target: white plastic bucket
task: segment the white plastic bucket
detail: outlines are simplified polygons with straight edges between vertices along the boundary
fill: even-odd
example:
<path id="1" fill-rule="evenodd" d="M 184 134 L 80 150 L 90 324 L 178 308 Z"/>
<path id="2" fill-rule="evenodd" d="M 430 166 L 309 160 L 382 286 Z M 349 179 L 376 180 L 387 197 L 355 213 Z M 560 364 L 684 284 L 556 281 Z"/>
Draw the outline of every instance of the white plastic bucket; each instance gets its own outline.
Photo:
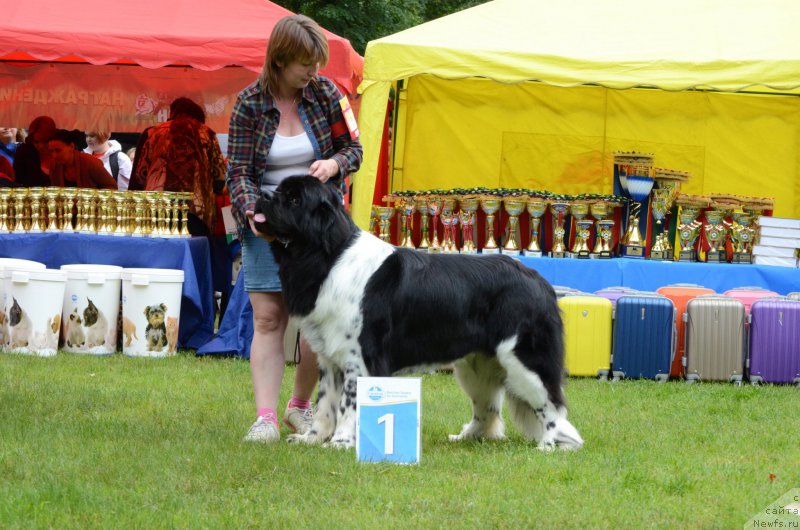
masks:
<path id="1" fill-rule="evenodd" d="M 63 351 L 74 353 L 86 353 L 96 355 L 109 355 L 117 352 L 118 320 L 120 308 L 121 279 L 122 267 L 107 265 L 83 264 L 62 265 L 61 270 L 66 272 L 66 283 L 62 309 L 62 333 Z"/>
<path id="2" fill-rule="evenodd" d="M 130 356 L 153 357 L 164 357 L 176 353 L 178 334 L 182 287 L 184 279 L 183 270 L 163 269 L 141 269 L 124 268 L 122 272 L 122 313 L 123 353 Z"/>
<path id="3" fill-rule="evenodd" d="M 7 330 L 8 324 L 8 310 L 11 304 L 7 297 L 6 290 L 7 279 L 8 275 L 4 271 L 14 268 L 26 270 L 41 270 L 46 268 L 45 264 L 29 260 L 10 258 L 0 258 L 0 304 L 3 304 L 0 308 L 0 347 L 4 348 L 8 346 L 9 339 Z"/>
<path id="4" fill-rule="evenodd" d="M 58 343 L 61 326 L 61 309 L 66 280 L 66 273 L 60 270 L 44 269 L 20 269 L 8 268 L 3 273 L 8 303 L 6 310 L 8 327 L 2 325 L 2 332 L 8 336 L 8 349 L 13 352 L 34 354 L 41 356 L 55 356 L 58 350 Z"/>

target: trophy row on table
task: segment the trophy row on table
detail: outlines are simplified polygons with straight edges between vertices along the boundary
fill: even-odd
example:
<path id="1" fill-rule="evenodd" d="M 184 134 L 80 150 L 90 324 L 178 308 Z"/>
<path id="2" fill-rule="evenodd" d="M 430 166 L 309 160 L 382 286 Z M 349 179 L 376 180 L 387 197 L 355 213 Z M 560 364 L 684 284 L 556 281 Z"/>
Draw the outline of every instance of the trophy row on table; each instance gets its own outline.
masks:
<path id="1" fill-rule="evenodd" d="M 540 231 L 542 218 L 549 209 L 552 220 L 552 244 L 547 255 L 552 257 L 595 258 L 610 258 L 616 255 L 632 258 L 645 258 L 647 244 L 639 227 L 648 198 L 654 227 L 649 259 L 661 260 L 697 261 L 700 233 L 707 242 L 706 262 L 727 262 L 727 241 L 731 242 L 733 263 L 751 263 L 752 246 L 757 232 L 756 220 L 763 211 L 772 209 L 772 199 L 716 194 L 701 196 L 680 193 L 681 185 L 691 177 L 690 172 L 653 167 L 653 154 L 632 152 L 615 153 L 614 173 L 625 195 L 556 195 L 545 191 L 497 189 L 464 189 L 397 192 L 383 198 L 390 206 L 373 206 L 369 230 L 374 233 L 377 224 L 379 237 L 390 243 L 391 221 L 399 215 L 399 246 L 430 252 L 460 253 L 502 253 L 541 256 Z M 530 219 L 530 243 L 523 249 L 518 231 L 520 215 L 527 211 Z M 486 217 L 485 242 L 480 250 L 476 242 L 474 226 L 479 209 Z M 506 211 L 505 241 L 501 246 L 496 242 L 494 224 L 501 209 Z M 614 242 L 614 210 L 621 207 L 627 208 L 617 249 Z M 673 249 L 669 234 L 669 217 L 675 207 L 678 217 L 675 223 L 679 248 Z M 419 212 L 421 237 L 418 246 L 412 240 L 414 212 Z M 565 241 L 568 215 L 575 226 L 572 245 Z M 439 240 L 439 223 L 444 226 Z M 590 246 L 594 232 L 594 244 Z"/>
<path id="2" fill-rule="evenodd" d="M 26 188 L 0 188 L 0 233 L 44 233 L 59 232 L 142 237 L 189 237 L 187 217 L 194 194 L 190 192 L 131 191 L 102 190 L 81 188 L 43 187 Z"/>
<path id="3" fill-rule="evenodd" d="M 620 197 L 597 195 L 563 196 L 541 191 L 472 189 L 460 190 L 395 193 L 384 198 L 394 206 L 373 206 L 369 229 L 374 233 L 377 224 L 379 237 L 390 242 L 390 225 L 397 212 L 400 216 L 399 246 L 437 253 L 498 253 L 543 256 L 539 241 L 542 218 L 549 209 L 553 220 L 553 243 L 548 255 L 552 257 L 612 257 L 612 241 L 614 226 L 613 211 L 627 200 Z M 475 239 L 475 223 L 479 209 L 485 213 L 487 229 L 483 246 L 479 249 Z M 505 242 L 501 245 L 497 243 L 494 222 L 502 208 L 508 215 L 505 231 Z M 519 226 L 519 216 L 527 211 L 530 218 L 530 236 L 527 248 L 522 248 Z M 415 211 L 420 213 L 421 241 L 416 247 L 412 240 L 412 224 Z M 567 217 L 571 215 L 575 222 L 575 237 L 571 246 L 565 241 Z M 589 248 L 593 227 L 596 235 L 594 247 Z M 438 223 L 443 224 L 442 237 L 440 241 Z"/>

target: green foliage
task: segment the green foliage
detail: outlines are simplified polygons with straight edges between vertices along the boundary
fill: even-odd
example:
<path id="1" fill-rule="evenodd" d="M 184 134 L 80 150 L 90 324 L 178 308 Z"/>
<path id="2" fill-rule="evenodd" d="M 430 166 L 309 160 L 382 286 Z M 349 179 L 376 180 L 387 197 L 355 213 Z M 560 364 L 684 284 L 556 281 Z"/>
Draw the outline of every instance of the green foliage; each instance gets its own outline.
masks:
<path id="1" fill-rule="evenodd" d="M 507 442 L 449 443 L 446 434 L 457 433 L 470 416 L 469 402 L 450 373 L 422 375 L 422 460 L 419 466 L 356 463 L 354 452 L 279 443 L 265 447 L 240 441 L 255 416 L 249 365 L 238 360 L 197 358 L 184 353 L 167 359 L 134 359 L 116 355 L 103 358 L 62 354 L 48 359 L 0 353 L 0 528 L 495 528 L 740 528 L 749 518 L 800 483 L 797 388 L 623 381 L 615 384 L 572 378 L 566 385 L 571 419 L 587 443 L 576 453 L 542 453 L 524 439 L 507 419 Z M 294 369 L 287 367 L 280 404 L 288 401 Z"/>
<path id="2" fill-rule="evenodd" d="M 424 22 L 485 2 L 485 0 L 341 0 L 334 1 L 321 0 L 279 0 L 277 3 L 290 10 L 307 15 L 315 20 L 326 29 L 349 40 L 358 53 L 364 55 L 368 41 L 396 33 Z"/>

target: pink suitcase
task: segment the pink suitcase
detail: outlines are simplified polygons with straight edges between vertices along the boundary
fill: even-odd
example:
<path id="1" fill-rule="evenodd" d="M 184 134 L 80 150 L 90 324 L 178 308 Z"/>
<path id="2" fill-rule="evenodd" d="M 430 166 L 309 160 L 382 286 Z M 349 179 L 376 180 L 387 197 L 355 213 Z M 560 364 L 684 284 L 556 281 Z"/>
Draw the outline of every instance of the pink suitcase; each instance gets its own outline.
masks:
<path id="1" fill-rule="evenodd" d="M 779 296 L 778 293 L 758 287 L 740 287 L 726 291 L 722 294 L 729 296 L 741 301 L 745 304 L 746 315 L 750 313 L 750 309 L 753 302 L 760 299 Z"/>

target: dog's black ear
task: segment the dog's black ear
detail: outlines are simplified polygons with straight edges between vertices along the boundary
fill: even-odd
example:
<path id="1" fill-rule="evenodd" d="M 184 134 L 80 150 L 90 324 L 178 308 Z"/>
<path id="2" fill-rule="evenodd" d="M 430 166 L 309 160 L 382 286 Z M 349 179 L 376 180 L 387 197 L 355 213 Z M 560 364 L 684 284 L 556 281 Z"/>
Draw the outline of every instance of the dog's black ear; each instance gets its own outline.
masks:
<path id="1" fill-rule="evenodd" d="M 150 317 L 149 316 L 150 307 L 148 306 L 144 308 L 144 314 L 146 317 Z"/>
<path id="2" fill-rule="evenodd" d="M 163 302 L 159 307 L 165 312 L 167 311 L 167 307 Z"/>

